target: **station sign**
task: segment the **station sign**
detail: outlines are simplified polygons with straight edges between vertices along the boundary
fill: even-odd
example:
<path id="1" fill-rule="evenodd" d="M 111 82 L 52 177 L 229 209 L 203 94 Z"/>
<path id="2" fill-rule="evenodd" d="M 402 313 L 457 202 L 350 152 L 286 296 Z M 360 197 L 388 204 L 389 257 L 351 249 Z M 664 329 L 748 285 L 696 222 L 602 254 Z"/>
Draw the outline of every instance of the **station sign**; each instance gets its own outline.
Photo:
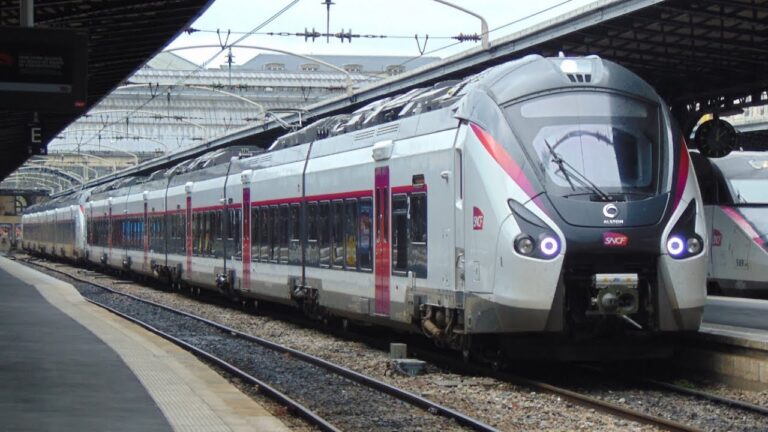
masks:
<path id="1" fill-rule="evenodd" d="M 85 109 L 87 93 L 87 67 L 88 39 L 86 35 L 76 31 L 60 29 L 9 27 L 0 27 L 0 109 L 21 110 L 31 110 L 49 112 L 78 113 Z"/>

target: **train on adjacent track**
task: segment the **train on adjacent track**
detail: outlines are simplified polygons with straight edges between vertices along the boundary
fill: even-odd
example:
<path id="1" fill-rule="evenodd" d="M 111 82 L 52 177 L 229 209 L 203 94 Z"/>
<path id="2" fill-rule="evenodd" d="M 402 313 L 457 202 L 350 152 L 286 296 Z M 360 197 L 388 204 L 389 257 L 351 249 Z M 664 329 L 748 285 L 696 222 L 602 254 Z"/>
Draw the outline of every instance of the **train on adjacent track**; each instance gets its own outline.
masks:
<path id="1" fill-rule="evenodd" d="M 352 113 L 325 118 L 278 138 L 267 151 L 231 158 L 222 150 L 144 177 L 130 177 L 54 200 L 24 214 L 23 247 L 32 252 L 76 260 L 166 281 L 173 286 L 219 291 L 231 297 L 293 304 L 315 317 L 330 316 L 421 332 L 443 345 L 469 352 L 502 352 L 512 356 L 553 355 L 565 346 L 598 357 L 612 352 L 635 357 L 650 354 L 636 342 L 657 335 L 698 330 L 706 297 L 707 238 L 701 197 L 685 143 L 664 102 L 648 84 L 625 68 L 594 56 L 577 58 L 529 56 L 488 69 L 463 80 L 445 82 L 375 102 Z"/>
<path id="2" fill-rule="evenodd" d="M 710 261 L 708 271 L 708 290 L 710 294 L 722 294 L 765 298 L 768 294 L 768 158 L 764 152 L 752 151 L 734 151 L 723 157 L 709 159 L 698 153 L 691 153 L 701 191 L 707 223 L 710 230 Z"/>

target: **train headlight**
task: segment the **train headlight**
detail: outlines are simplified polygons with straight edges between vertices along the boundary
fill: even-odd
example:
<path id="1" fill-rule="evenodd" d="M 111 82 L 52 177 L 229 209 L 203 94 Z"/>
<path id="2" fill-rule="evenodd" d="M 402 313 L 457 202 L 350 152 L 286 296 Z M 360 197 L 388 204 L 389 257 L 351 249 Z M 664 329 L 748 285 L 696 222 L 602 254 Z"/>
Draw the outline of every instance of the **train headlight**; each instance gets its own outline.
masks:
<path id="1" fill-rule="evenodd" d="M 539 246 L 540 250 L 545 256 L 550 257 L 556 254 L 559 250 L 559 243 L 557 239 L 549 235 L 545 235 L 540 241 Z"/>
<path id="2" fill-rule="evenodd" d="M 685 245 L 682 238 L 677 236 L 673 236 L 668 239 L 667 244 L 667 250 L 669 254 L 675 257 L 679 257 L 684 251 Z"/>
<path id="3" fill-rule="evenodd" d="M 522 255 L 529 256 L 534 252 L 535 248 L 535 242 L 530 236 L 522 234 L 515 240 L 514 245 L 515 249 L 518 253 Z"/>
<path id="4" fill-rule="evenodd" d="M 696 236 L 687 239 L 686 245 L 686 249 L 689 255 L 693 255 L 698 254 L 702 249 L 702 243 L 701 239 Z"/>
<path id="5" fill-rule="evenodd" d="M 679 259 L 687 258 L 702 253 L 704 246 L 704 242 L 700 236 L 695 232 L 696 216 L 696 202 L 692 200 L 682 214 L 672 229 L 666 242 L 666 251 L 672 258 Z"/>
<path id="6" fill-rule="evenodd" d="M 515 251 L 520 255 L 532 258 L 550 260 L 555 259 L 564 247 L 564 243 L 554 231 L 539 217 L 517 201 L 509 199 L 508 204 L 519 227 L 521 233 L 515 237 L 513 244 Z"/>

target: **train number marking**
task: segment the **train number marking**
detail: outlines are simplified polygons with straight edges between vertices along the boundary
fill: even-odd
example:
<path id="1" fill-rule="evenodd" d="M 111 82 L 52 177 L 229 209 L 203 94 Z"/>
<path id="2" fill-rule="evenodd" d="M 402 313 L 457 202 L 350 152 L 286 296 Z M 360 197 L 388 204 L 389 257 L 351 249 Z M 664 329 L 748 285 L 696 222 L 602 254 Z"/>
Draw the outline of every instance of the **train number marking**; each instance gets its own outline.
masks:
<path id="1" fill-rule="evenodd" d="M 484 221 L 484 216 L 483 211 L 476 207 L 473 207 L 473 230 L 481 230 L 483 229 Z"/>

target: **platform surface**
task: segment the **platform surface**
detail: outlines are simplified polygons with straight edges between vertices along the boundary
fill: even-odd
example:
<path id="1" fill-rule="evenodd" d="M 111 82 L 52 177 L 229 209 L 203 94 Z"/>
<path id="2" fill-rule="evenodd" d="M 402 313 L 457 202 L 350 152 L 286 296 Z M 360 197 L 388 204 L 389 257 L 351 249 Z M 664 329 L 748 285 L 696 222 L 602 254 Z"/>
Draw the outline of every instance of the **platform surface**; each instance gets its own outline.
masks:
<path id="1" fill-rule="evenodd" d="M 85 301 L 72 286 L 0 256 L 0 431 L 285 431 L 290 430 L 260 406 L 187 352 L 149 332 Z"/>
<path id="2" fill-rule="evenodd" d="M 737 298 L 713 296 L 708 296 L 704 313 L 704 322 L 707 324 L 714 324 L 723 325 L 761 330 L 768 330 L 768 300 Z"/>

